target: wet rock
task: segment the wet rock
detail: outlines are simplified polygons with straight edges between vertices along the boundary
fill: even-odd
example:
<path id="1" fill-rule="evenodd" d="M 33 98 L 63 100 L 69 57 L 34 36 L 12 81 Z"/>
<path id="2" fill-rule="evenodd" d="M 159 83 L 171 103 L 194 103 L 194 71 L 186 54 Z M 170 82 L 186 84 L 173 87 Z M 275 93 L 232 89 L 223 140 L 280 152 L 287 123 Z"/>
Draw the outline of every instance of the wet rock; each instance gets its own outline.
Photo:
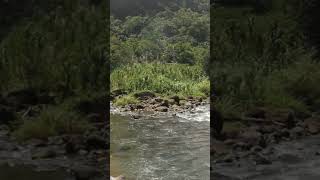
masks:
<path id="1" fill-rule="evenodd" d="M 257 165 L 263 165 L 272 164 L 271 160 L 268 159 L 264 156 L 260 154 L 255 154 L 253 158 L 253 159 Z"/>
<path id="2" fill-rule="evenodd" d="M 163 99 L 158 97 L 158 98 L 153 99 L 158 103 L 164 102 L 163 101 Z"/>
<path id="3" fill-rule="evenodd" d="M 258 146 L 254 146 L 249 150 L 253 152 L 258 152 L 262 151 L 263 148 L 262 147 L 257 145 Z"/>
<path id="4" fill-rule="evenodd" d="M 164 106 L 159 106 L 161 107 L 158 107 L 154 110 L 161 112 L 168 112 L 168 108 Z"/>
<path id="5" fill-rule="evenodd" d="M 259 144 L 261 136 L 261 133 L 258 132 L 254 129 L 248 129 L 248 130 L 244 132 L 241 135 L 240 133 L 240 138 L 244 141 L 248 143 L 248 144 L 252 146 L 257 145 Z"/>
<path id="6" fill-rule="evenodd" d="M 290 129 L 294 127 L 295 127 L 296 119 L 295 121 L 295 116 L 294 112 L 290 109 L 275 109 L 277 110 L 268 111 L 268 113 L 266 115 L 267 119 L 281 123 L 286 126 L 286 128 Z"/>
<path id="7" fill-rule="evenodd" d="M 232 148 L 237 151 L 239 150 L 240 151 L 247 150 L 251 147 L 250 146 L 248 143 L 242 142 L 236 142 L 238 143 L 234 144 Z"/>
<path id="8" fill-rule="evenodd" d="M 221 162 L 230 163 L 234 161 L 234 158 L 232 154 L 227 154 L 229 155 L 224 156 L 222 160 L 218 162 Z"/>
<path id="9" fill-rule="evenodd" d="M 49 137 L 48 139 L 48 143 L 46 144 L 51 145 L 60 145 L 64 144 L 64 142 L 61 136 L 56 136 L 52 137 Z"/>
<path id="10" fill-rule="evenodd" d="M 286 163 L 298 163 L 302 161 L 302 160 L 303 159 L 298 156 L 294 154 L 284 153 L 286 154 L 282 154 L 278 156 L 278 159 L 283 162 Z"/>
<path id="11" fill-rule="evenodd" d="M 179 104 L 180 100 L 179 96 L 175 95 L 175 96 L 170 97 L 170 99 L 174 100 L 175 103 Z"/>
<path id="12" fill-rule="evenodd" d="M 170 105 L 169 100 L 165 100 L 159 105 L 162 106 L 167 107 L 167 109 Z"/>
<path id="13" fill-rule="evenodd" d="M 266 134 L 274 132 L 276 128 L 272 125 L 265 125 L 267 126 L 262 126 L 259 128 L 259 132 L 263 133 L 261 134 Z"/>
<path id="14" fill-rule="evenodd" d="M 290 136 L 290 131 L 288 129 L 284 128 L 283 130 L 282 128 L 279 135 L 282 137 L 280 138 L 289 138 Z"/>
<path id="15" fill-rule="evenodd" d="M 238 142 L 236 140 L 232 139 L 228 139 L 224 141 L 225 146 L 226 145 L 230 145 L 228 146 L 236 144 Z"/>
<path id="16" fill-rule="evenodd" d="M 14 151 L 18 149 L 18 148 L 15 144 L 11 143 L 2 143 L 0 147 L 0 151 L 10 151 L 8 152 L 13 151 Z"/>
<path id="17" fill-rule="evenodd" d="M 177 102 L 173 99 L 169 99 L 168 102 L 169 105 L 173 105 L 178 104 L 180 103 L 175 103 Z"/>
<path id="18" fill-rule="evenodd" d="M 297 137 L 302 136 L 303 135 L 305 130 L 304 129 L 304 128 L 298 126 L 294 128 L 291 130 L 291 132 L 292 136 Z"/>
<path id="19" fill-rule="evenodd" d="M 320 131 L 320 118 L 318 117 L 311 117 L 313 118 L 309 118 L 305 120 L 304 124 L 305 124 L 307 129 L 309 133 L 314 134 L 318 134 Z"/>
<path id="20" fill-rule="evenodd" d="M 79 155 L 83 156 L 88 154 L 88 151 L 82 149 L 80 150 L 79 150 L 78 154 L 79 152 Z"/>
<path id="21" fill-rule="evenodd" d="M 37 149 L 37 152 L 34 152 L 32 155 L 32 159 L 42 159 L 53 158 L 57 156 L 57 154 L 55 150 L 53 149 L 50 148 L 52 147 L 46 147 L 48 148 Z"/>
<path id="22" fill-rule="evenodd" d="M 36 147 L 43 147 L 47 145 L 47 142 L 43 140 L 39 139 L 30 139 L 32 140 L 28 140 L 25 144 L 29 145 L 27 146 Z"/>
<path id="23" fill-rule="evenodd" d="M 134 94 L 135 97 L 140 100 L 145 100 L 156 97 L 157 96 L 153 93 L 148 91 L 143 91 L 145 92 L 139 92 Z"/>

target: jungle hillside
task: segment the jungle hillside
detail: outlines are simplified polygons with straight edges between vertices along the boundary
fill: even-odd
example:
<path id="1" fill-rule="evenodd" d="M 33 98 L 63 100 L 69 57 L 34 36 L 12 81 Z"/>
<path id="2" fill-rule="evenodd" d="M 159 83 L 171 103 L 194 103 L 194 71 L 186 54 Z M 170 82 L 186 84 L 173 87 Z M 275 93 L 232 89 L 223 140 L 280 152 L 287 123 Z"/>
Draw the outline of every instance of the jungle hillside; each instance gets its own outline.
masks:
<path id="1" fill-rule="evenodd" d="M 122 104 L 131 103 L 136 102 L 131 94 L 144 91 L 149 91 L 160 95 L 161 96 L 177 95 L 181 97 L 193 96 L 198 97 L 209 97 L 210 85 L 207 70 L 209 59 L 209 35 L 210 31 L 209 26 L 210 22 L 209 15 L 209 0 L 195 1 L 196 0 L 181 1 L 164 1 L 111 1 L 111 8 L 110 39 L 111 47 L 110 51 L 111 57 L 111 91 L 125 91 L 130 98 L 122 99 Z"/>

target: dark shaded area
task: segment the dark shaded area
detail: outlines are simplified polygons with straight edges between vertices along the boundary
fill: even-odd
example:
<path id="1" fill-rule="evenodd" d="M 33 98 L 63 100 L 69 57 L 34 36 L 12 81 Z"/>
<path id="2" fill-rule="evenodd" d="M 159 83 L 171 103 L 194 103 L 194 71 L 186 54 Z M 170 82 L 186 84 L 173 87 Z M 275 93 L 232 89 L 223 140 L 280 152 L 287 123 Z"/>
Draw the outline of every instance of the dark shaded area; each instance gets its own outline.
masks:
<path id="1" fill-rule="evenodd" d="M 0 164 L 5 164 L 12 160 L 26 164 L 31 164 L 35 167 L 45 169 L 49 167 L 64 168 L 67 163 L 79 164 L 68 169 L 76 179 L 109 178 L 108 169 L 109 129 L 109 105 L 108 100 L 109 82 L 109 2 L 104 0 L 50 0 L 46 1 L 36 0 L 27 1 L 23 0 L 0 0 L 0 7 L 0 127 L 1 159 Z M 46 177 L 46 173 L 35 173 L 25 170 L 31 173 L 30 178 L 37 177 Z M 10 151 L 15 150 L 18 156 L 11 157 Z M 61 161 L 61 157 L 66 157 L 65 162 Z M 47 162 L 43 163 L 44 158 Z"/>
<path id="2" fill-rule="evenodd" d="M 319 55 L 320 43 L 320 24 L 319 26 L 320 20 L 320 10 L 319 12 L 320 6 L 320 2 L 315 0 L 313 0 L 305 2 L 304 11 L 301 21 L 302 26 L 303 25 L 305 33 L 311 46 L 315 46 L 318 52 L 318 56 Z"/>

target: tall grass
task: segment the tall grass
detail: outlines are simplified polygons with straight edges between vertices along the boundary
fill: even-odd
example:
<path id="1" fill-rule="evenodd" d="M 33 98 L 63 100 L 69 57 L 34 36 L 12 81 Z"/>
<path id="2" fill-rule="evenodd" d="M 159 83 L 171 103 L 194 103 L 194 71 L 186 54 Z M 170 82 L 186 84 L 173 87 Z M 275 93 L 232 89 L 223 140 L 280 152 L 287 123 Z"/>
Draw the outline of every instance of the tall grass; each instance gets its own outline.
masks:
<path id="1" fill-rule="evenodd" d="M 78 114 L 62 107 L 49 107 L 43 110 L 40 115 L 32 119 L 25 120 L 15 131 L 13 135 L 19 140 L 26 140 L 35 138 L 40 139 L 45 139 L 49 137 L 64 134 L 79 134 L 83 133 L 91 127 L 88 122 Z"/>
<path id="2" fill-rule="evenodd" d="M 210 87 L 209 86 L 209 81 L 203 70 L 201 66 L 193 66 L 182 64 L 168 64 L 145 63 L 141 64 L 136 64 L 124 66 L 113 71 L 111 75 L 111 84 L 112 90 L 119 89 L 125 90 L 129 92 L 144 91 L 150 91 L 166 95 L 174 94 L 197 96 L 208 96 Z"/>
<path id="3" fill-rule="evenodd" d="M 265 12 L 257 14 L 249 7 L 219 7 L 210 12 L 213 20 L 211 24 L 211 58 L 210 75 L 211 83 L 216 99 L 215 103 L 217 107 L 228 116 L 238 114 L 256 106 L 264 106 L 276 108 L 290 108 L 299 111 L 307 111 L 317 104 L 319 99 L 318 95 L 319 91 L 315 84 L 319 83 L 319 79 L 315 69 L 319 68 L 320 64 L 314 63 L 314 53 L 312 49 L 306 48 L 304 35 L 298 23 L 298 12 L 294 10 L 299 8 L 294 6 L 286 1 L 274 1 L 272 8 Z"/>

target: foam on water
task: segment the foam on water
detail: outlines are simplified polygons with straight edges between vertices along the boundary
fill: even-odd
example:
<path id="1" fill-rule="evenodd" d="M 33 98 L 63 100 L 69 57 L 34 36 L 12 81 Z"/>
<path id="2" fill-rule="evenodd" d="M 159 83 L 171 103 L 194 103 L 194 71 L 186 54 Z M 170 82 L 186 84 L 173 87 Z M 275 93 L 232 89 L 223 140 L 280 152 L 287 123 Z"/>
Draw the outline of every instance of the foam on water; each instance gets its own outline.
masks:
<path id="1" fill-rule="evenodd" d="M 200 122 L 205 121 L 210 121 L 210 114 L 209 105 L 205 105 L 203 106 L 199 106 L 189 111 L 181 113 L 179 113 L 176 115 L 184 120 L 180 120 L 182 121 L 196 121 Z"/>

